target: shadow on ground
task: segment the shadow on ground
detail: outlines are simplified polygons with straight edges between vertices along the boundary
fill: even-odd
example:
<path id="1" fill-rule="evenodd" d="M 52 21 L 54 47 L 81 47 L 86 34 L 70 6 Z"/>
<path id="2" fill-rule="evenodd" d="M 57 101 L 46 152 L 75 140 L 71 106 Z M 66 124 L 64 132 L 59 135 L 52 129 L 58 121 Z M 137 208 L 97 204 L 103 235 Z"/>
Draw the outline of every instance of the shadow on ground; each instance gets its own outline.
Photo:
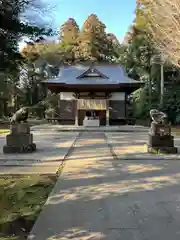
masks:
<path id="1" fill-rule="evenodd" d="M 159 240 L 180 239 L 179 223 L 180 219 L 180 162 L 176 161 L 153 161 L 149 160 L 145 161 L 122 161 L 114 160 L 104 139 L 103 135 L 95 133 L 85 133 L 77 143 L 72 154 L 68 159 L 62 174 L 47 202 L 42 213 L 38 219 L 32 231 L 31 239 L 45 240 L 46 239 L 79 239 L 102 239 L 113 240 L 118 239 Z M 42 229 L 46 229 L 45 233 Z"/>

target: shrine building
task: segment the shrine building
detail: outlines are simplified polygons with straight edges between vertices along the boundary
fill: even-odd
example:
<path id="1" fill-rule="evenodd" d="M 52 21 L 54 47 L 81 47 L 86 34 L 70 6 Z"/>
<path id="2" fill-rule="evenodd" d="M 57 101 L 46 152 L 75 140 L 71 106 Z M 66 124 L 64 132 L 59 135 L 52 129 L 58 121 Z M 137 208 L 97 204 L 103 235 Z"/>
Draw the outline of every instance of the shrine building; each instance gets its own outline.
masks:
<path id="1" fill-rule="evenodd" d="M 118 64 L 100 64 L 78 65 L 64 66 L 60 68 L 58 77 L 44 81 L 44 82 L 49 90 L 54 93 L 58 93 L 60 97 L 58 109 L 59 123 L 70 125 L 99 126 L 118 125 L 122 124 L 122 120 L 127 118 L 127 96 L 145 84 L 142 83 L 129 78 L 123 67 Z"/>

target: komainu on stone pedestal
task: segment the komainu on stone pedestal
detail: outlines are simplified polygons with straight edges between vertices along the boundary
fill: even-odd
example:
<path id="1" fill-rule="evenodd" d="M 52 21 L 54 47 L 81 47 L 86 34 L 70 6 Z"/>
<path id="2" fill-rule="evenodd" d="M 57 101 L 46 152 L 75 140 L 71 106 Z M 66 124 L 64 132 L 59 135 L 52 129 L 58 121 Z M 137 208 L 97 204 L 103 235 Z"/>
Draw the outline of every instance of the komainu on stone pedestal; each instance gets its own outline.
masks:
<path id="1" fill-rule="evenodd" d="M 150 153 L 177 153 L 177 149 L 178 148 L 174 147 L 174 138 L 171 134 L 171 127 L 168 121 L 168 118 L 166 114 L 155 109 L 151 109 L 153 110 L 150 110 L 150 114 L 152 121 L 148 136 L 148 143 L 147 145 L 149 154 Z"/>
<path id="2" fill-rule="evenodd" d="M 34 134 L 30 133 L 30 127 L 28 123 L 15 123 L 10 126 L 10 135 L 9 133 L 6 137 L 6 144 L 3 148 L 3 152 L 6 153 L 28 153 L 32 152 L 36 150 L 36 146 L 33 142 L 33 135 Z"/>
<path id="3" fill-rule="evenodd" d="M 29 112 L 28 107 L 23 107 L 21 108 L 17 111 L 15 112 L 11 119 L 11 124 L 15 124 L 20 123 L 23 121 L 23 122 L 27 122 Z"/>

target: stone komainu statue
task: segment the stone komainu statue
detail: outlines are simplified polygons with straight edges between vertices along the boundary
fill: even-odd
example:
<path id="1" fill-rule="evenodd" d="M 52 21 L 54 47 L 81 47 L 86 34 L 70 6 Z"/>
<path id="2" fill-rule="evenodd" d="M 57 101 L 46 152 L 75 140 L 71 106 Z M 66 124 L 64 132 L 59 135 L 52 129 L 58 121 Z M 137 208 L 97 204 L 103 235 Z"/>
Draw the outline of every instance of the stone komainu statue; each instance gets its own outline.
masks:
<path id="1" fill-rule="evenodd" d="M 28 116 L 28 109 L 27 107 L 23 107 L 21 108 L 17 111 L 15 112 L 10 121 L 12 123 L 10 124 L 20 123 L 21 121 L 26 122 L 27 122 Z"/>
<path id="2" fill-rule="evenodd" d="M 156 109 L 152 109 L 151 111 L 150 109 L 150 116 L 152 120 L 153 120 L 151 124 L 150 133 L 153 135 L 169 135 L 171 134 L 171 130 L 170 125 L 168 121 L 168 117 L 167 114 Z"/>
<path id="3" fill-rule="evenodd" d="M 167 114 L 156 109 L 152 109 L 151 111 L 150 109 L 150 116 L 152 119 L 151 125 L 149 131 L 148 138 L 148 142 L 147 147 L 148 153 L 171 153 L 175 154 L 179 151 L 178 150 L 174 145 L 174 136 L 171 135 L 171 128 L 170 123 L 169 123 Z"/>
<path id="4" fill-rule="evenodd" d="M 28 114 L 28 107 L 22 107 L 16 112 L 14 114 L 11 119 L 10 130 L 10 135 L 9 133 L 6 137 L 6 145 L 3 146 L 3 152 L 6 154 L 11 153 L 30 153 L 34 151 L 36 151 L 36 145 L 37 144 L 33 143 L 33 135 L 30 131 L 30 126 L 27 122 Z M 22 120 L 25 123 L 20 124 Z"/>
<path id="5" fill-rule="evenodd" d="M 154 122 L 158 124 L 167 124 L 168 122 L 168 118 L 167 114 L 156 109 L 152 109 L 151 111 L 150 109 L 150 116 L 153 121 Z"/>

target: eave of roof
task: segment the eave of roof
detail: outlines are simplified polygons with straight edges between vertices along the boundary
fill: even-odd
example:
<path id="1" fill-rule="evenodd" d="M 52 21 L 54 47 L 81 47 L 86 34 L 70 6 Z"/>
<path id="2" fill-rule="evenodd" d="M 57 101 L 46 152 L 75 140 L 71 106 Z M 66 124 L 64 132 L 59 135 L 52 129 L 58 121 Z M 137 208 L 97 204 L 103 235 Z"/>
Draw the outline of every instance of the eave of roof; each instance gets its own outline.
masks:
<path id="1" fill-rule="evenodd" d="M 60 92 L 82 92 L 91 91 L 110 92 L 125 92 L 129 94 L 143 86 L 144 86 L 144 83 L 137 82 L 139 83 L 131 85 L 127 84 L 120 84 L 96 85 L 86 85 L 80 84 L 82 85 L 73 84 L 75 85 L 63 84 L 57 84 L 59 83 L 53 84 L 47 84 L 48 89 L 49 89 L 53 92 L 59 93 Z"/>
<path id="2" fill-rule="evenodd" d="M 84 75 L 90 68 L 87 66 L 82 65 L 78 65 L 66 67 L 60 70 L 60 73 L 58 77 L 52 79 L 42 82 L 48 86 L 52 85 L 54 86 L 73 87 L 77 86 L 78 87 L 88 87 L 94 86 L 99 87 L 100 85 L 103 89 L 104 85 L 105 85 L 109 87 L 113 85 L 117 87 L 122 86 L 131 88 L 136 86 L 138 87 L 142 86 L 145 82 L 140 82 L 135 80 L 128 77 L 123 67 L 119 65 L 115 64 L 110 64 L 112 65 L 98 65 L 94 67 L 94 68 L 105 76 L 107 76 L 106 78 L 100 77 L 84 77 Z M 79 76 L 83 76 L 83 78 L 79 78 Z"/>

